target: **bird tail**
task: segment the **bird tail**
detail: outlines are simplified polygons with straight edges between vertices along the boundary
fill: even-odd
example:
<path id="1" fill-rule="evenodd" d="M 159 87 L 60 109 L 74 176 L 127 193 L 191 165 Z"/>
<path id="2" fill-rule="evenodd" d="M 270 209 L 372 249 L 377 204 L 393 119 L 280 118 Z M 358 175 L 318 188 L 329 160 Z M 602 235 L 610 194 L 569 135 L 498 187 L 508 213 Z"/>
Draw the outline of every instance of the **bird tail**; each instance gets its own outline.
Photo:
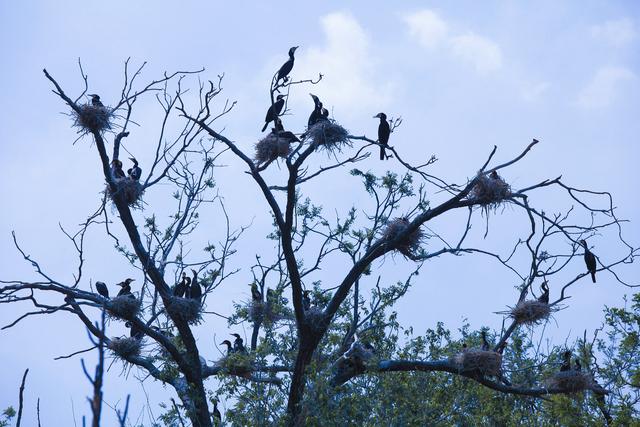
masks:
<path id="1" fill-rule="evenodd" d="M 594 283 L 596 283 L 596 276 L 595 272 L 592 271 L 591 274 L 593 284 Z"/>
<path id="2" fill-rule="evenodd" d="M 380 160 L 385 160 L 386 156 L 384 147 L 381 146 L 380 149 Z"/>
<path id="3" fill-rule="evenodd" d="M 265 122 L 265 123 L 261 131 L 263 132 L 267 129 L 269 122 Z"/>

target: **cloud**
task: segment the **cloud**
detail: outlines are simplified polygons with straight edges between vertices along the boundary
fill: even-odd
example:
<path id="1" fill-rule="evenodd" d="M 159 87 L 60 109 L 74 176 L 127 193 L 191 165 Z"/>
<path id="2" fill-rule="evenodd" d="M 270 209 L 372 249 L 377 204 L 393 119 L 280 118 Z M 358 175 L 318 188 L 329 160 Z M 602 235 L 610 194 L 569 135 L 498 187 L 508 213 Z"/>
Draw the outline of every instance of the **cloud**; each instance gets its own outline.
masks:
<path id="1" fill-rule="evenodd" d="M 422 10 L 415 13 L 405 15 L 403 18 L 408 27 L 410 36 L 416 38 L 419 43 L 426 48 L 431 49 L 441 44 L 447 38 L 448 28 L 447 23 L 438 16 L 435 12 L 428 10 Z"/>
<path id="2" fill-rule="evenodd" d="M 591 27 L 591 35 L 595 38 L 606 42 L 615 46 L 621 46 L 634 40 L 637 34 L 635 27 L 631 19 L 627 18 L 623 18 L 623 19 L 607 21 L 599 25 L 595 25 Z"/>
<path id="3" fill-rule="evenodd" d="M 499 69 L 502 65 L 502 54 L 498 45 L 489 39 L 472 33 L 467 34 L 455 37 L 450 40 L 453 55 L 470 64 L 479 72 L 483 73 Z"/>
<path id="4" fill-rule="evenodd" d="M 597 71 L 591 81 L 583 88 L 578 97 L 577 104 L 580 108 L 591 109 L 604 108 L 609 106 L 614 100 L 618 93 L 622 84 L 628 80 L 632 80 L 635 76 L 633 72 L 623 67 L 615 67 L 611 66 L 602 68 Z"/>
<path id="5" fill-rule="evenodd" d="M 550 82 L 537 82 L 539 83 L 529 84 L 524 86 L 522 90 L 522 96 L 525 101 L 529 102 L 533 102 L 539 99 L 547 92 L 550 87 Z"/>

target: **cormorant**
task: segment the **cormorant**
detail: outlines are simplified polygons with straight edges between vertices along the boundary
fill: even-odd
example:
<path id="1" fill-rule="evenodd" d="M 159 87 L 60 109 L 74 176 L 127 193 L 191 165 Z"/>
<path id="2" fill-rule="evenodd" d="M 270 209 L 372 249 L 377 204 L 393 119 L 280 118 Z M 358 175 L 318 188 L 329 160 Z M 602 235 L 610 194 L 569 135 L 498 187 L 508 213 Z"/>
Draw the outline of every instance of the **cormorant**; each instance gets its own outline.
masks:
<path id="1" fill-rule="evenodd" d="M 495 180 L 501 179 L 500 178 L 496 170 L 494 170 L 490 173 L 490 177 Z"/>
<path id="2" fill-rule="evenodd" d="M 119 296 L 128 295 L 132 295 L 130 283 L 136 280 L 129 278 L 126 279 L 126 280 L 117 284 L 117 286 L 120 286 L 121 288 L 117 295 L 119 298 Z"/>
<path id="3" fill-rule="evenodd" d="M 293 67 L 295 58 L 294 57 L 294 53 L 298 46 L 290 47 L 288 54 L 289 54 L 289 59 L 282 65 L 277 74 L 276 84 L 281 80 L 287 81 L 287 78 Z"/>
<path id="4" fill-rule="evenodd" d="M 547 304 L 549 303 L 549 288 L 546 281 L 544 281 L 541 285 L 542 294 L 538 297 L 538 301 Z"/>
<path id="5" fill-rule="evenodd" d="M 233 347 L 234 352 L 241 353 L 246 353 L 247 351 L 243 343 L 243 340 L 239 334 L 235 333 L 232 334 L 235 338 L 235 339 Z"/>
<path id="6" fill-rule="evenodd" d="M 141 175 L 142 171 L 138 164 L 138 161 L 133 157 L 129 158 L 134 164 L 132 168 L 128 169 L 128 174 L 131 179 L 137 181 L 141 178 Z"/>
<path id="7" fill-rule="evenodd" d="M 378 143 L 381 144 L 380 149 L 380 160 L 386 160 L 385 146 L 388 146 L 388 143 L 390 135 L 390 126 L 387 120 L 387 117 L 385 113 L 379 113 L 373 118 L 379 118 L 380 120 L 378 131 Z"/>
<path id="8" fill-rule="evenodd" d="M 580 362 L 578 358 L 577 358 L 575 360 L 574 358 L 574 363 L 575 369 L 574 367 L 575 371 L 576 371 L 580 372 L 582 367 Z"/>
<path id="9" fill-rule="evenodd" d="M 571 370 L 571 352 L 566 350 L 563 354 L 563 362 L 560 368 L 561 373 L 562 372 Z"/>
<path id="10" fill-rule="evenodd" d="M 109 294 L 108 289 L 105 283 L 98 280 L 95 284 L 96 289 L 99 294 L 105 298 L 109 299 Z"/>
<path id="11" fill-rule="evenodd" d="M 272 128 L 272 134 L 276 135 L 279 138 L 286 140 L 290 144 L 294 142 L 300 142 L 297 136 L 292 132 L 285 130 L 281 120 L 278 116 L 274 121 L 274 128 Z"/>
<path id="12" fill-rule="evenodd" d="M 130 337 L 135 339 L 140 340 L 144 337 L 145 334 L 144 334 L 143 330 L 136 326 L 134 323 L 127 321 L 124 325 L 131 330 L 130 333 Z"/>
<path id="13" fill-rule="evenodd" d="M 213 402 L 214 406 L 213 408 L 212 415 L 214 427 L 217 427 L 222 425 L 222 418 L 220 410 L 218 408 L 218 402 L 219 401 L 215 400 Z"/>
<path id="14" fill-rule="evenodd" d="M 488 351 L 490 348 L 490 346 L 487 340 L 486 333 L 487 332 L 483 330 L 482 332 L 481 330 L 482 347 L 480 348 L 484 351 Z"/>
<path id="15" fill-rule="evenodd" d="M 251 288 L 252 300 L 255 303 L 261 303 L 262 301 L 262 295 L 260 291 L 259 290 L 257 283 L 253 282 L 250 284 Z"/>
<path id="16" fill-rule="evenodd" d="M 188 285 L 186 273 L 183 272 L 182 279 L 179 283 L 175 285 L 173 292 L 173 295 L 177 297 L 184 297 L 185 294 L 189 285 Z"/>
<path id="17" fill-rule="evenodd" d="M 591 275 L 593 283 L 596 283 L 596 275 L 595 277 L 597 267 L 595 255 L 590 251 L 585 240 L 580 240 L 580 242 L 584 248 L 585 251 L 584 256 L 584 260 L 587 267 L 588 271 Z"/>
<path id="18" fill-rule="evenodd" d="M 114 159 L 111 163 L 111 173 L 113 178 L 116 179 L 124 178 L 125 174 L 122 168 L 122 163 L 120 160 Z"/>
<path id="19" fill-rule="evenodd" d="M 285 101 L 285 95 L 277 95 L 276 102 L 271 105 L 268 109 L 265 118 L 265 123 L 262 129 L 262 133 L 266 130 L 270 122 L 275 120 L 279 115 L 284 107 Z"/>
<path id="20" fill-rule="evenodd" d="M 310 295 L 309 297 L 310 291 L 308 290 L 304 290 L 303 293 L 303 304 L 304 310 L 309 310 L 311 306 L 311 302 Z"/>
<path id="21" fill-rule="evenodd" d="M 229 340 L 225 340 L 219 345 L 226 345 L 227 347 L 227 356 L 233 353 L 234 353 L 233 347 L 230 341 Z"/>
<path id="22" fill-rule="evenodd" d="M 329 118 L 329 112 L 326 108 L 322 108 L 321 115 L 321 120 L 328 120 Z"/>
<path id="23" fill-rule="evenodd" d="M 319 98 L 316 95 L 310 94 L 314 102 L 314 108 L 308 120 L 308 129 L 323 118 L 322 115 L 323 105 Z"/>
<path id="24" fill-rule="evenodd" d="M 190 298 L 200 300 L 202 296 L 202 290 L 197 277 L 197 271 L 196 271 L 192 269 L 193 277 L 191 280 L 190 291 Z"/>
<path id="25" fill-rule="evenodd" d="M 92 97 L 91 98 L 91 102 L 94 107 L 104 107 L 104 106 L 100 99 L 100 96 L 96 94 L 89 94 L 88 96 Z"/>
<path id="26" fill-rule="evenodd" d="M 273 304 L 277 303 L 277 297 L 272 289 L 268 288 L 267 289 L 266 295 L 266 299 L 267 311 L 271 308 Z"/>

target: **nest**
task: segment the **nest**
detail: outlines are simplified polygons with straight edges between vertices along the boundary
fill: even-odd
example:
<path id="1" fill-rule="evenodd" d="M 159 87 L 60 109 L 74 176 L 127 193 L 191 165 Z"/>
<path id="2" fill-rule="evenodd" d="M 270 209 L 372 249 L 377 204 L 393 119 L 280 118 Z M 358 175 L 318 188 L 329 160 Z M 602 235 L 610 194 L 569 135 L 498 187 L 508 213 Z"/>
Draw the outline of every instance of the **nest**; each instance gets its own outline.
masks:
<path id="1" fill-rule="evenodd" d="M 132 357 L 138 356 L 140 353 L 142 345 L 142 340 L 130 337 L 126 337 L 122 338 L 112 338 L 110 343 L 109 343 L 108 347 L 115 355 L 120 357 L 126 360 Z"/>
<path id="2" fill-rule="evenodd" d="M 579 392 L 590 388 L 592 384 L 592 380 L 590 374 L 581 372 L 581 371 L 570 370 L 568 371 L 564 371 L 558 372 L 545 381 L 545 387 L 553 389 L 560 389 L 567 392 Z"/>
<path id="3" fill-rule="evenodd" d="M 313 144 L 330 151 L 336 150 L 340 151 L 341 147 L 346 144 L 351 145 L 349 138 L 348 140 L 349 132 L 334 121 L 326 120 L 321 120 L 307 129 L 305 138 L 311 140 Z"/>
<path id="4" fill-rule="evenodd" d="M 74 123 L 73 126 L 79 128 L 79 132 L 83 133 L 94 132 L 103 132 L 111 129 L 112 125 L 111 121 L 113 116 L 111 109 L 105 106 L 95 106 L 91 104 L 82 104 L 78 106 L 79 112 L 75 110 L 72 110 L 72 115 L 74 119 Z"/>
<path id="5" fill-rule="evenodd" d="M 454 357 L 454 362 L 461 367 L 462 370 L 470 372 L 473 371 L 478 372 L 483 375 L 492 376 L 500 376 L 501 372 L 502 355 L 496 352 L 492 351 L 477 349 L 469 349 L 461 352 Z"/>
<path id="6" fill-rule="evenodd" d="M 484 205 L 498 205 L 501 201 L 510 196 L 511 190 L 509 184 L 505 182 L 503 178 L 496 173 L 487 175 L 488 174 L 481 173 L 476 178 L 476 183 L 468 195 L 469 199 L 476 201 Z"/>
<path id="7" fill-rule="evenodd" d="M 105 305 L 107 312 L 111 317 L 121 319 L 130 319 L 136 317 L 140 310 L 141 306 L 140 301 L 132 295 L 126 295 L 118 296 L 109 300 Z"/>
<path id="8" fill-rule="evenodd" d="M 291 150 L 290 143 L 292 142 L 273 133 L 271 133 L 255 144 L 255 159 L 258 164 L 271 162 L 279 158 L 285 158 L 290 154 Z"/>
<path id="9" fill-rule="evenodd" d="M 166 307 L 170 315 L 179 319 L 192 325 L 199 324 L 202 319 L 202 302 L 196 299 L 176 297 L 172 297 L 170 302 Z"/>
<path id="10" fill-rule="evenodd" d="M 407 257 L 411 257 L 416 250 L 418 250 L 425 234 L 418 227 L 418 229 L 396 243 L 394 244 L 394 248 Z M 394 240 L 409 226 L 410 222 L 408 218 L 396 218 L 389 222 L 383 232 L 382 237 L 385 240 Z"/>
<path id="11" fill-rule="evenodd" d="M 372 350 L 357 342 L 350 347 L 348 351 L 339 358 L 333 365 L 333 376 L 331 380 L 331 383 L 334 387 L 345 383 L 354 376 L 364 373 L 367 367 L 365 363 L 375 355 Z"/>
<path id="12" fill-rule="evenodd" d="M 546 303 L 534 300 L 530 300 L 528 301 L 522 301 L 510 310 L 509 315 L 511 317 L 519 324 L 537 324 L 545 320 L 550 316 L 552 309 L 550 305 Z"/>
<path id="13" fill-rule="evenodd" d="M 278 304 L 275 305 L 264 302 L 251 301 L 248 305 L 248 316 L 252 322 L 258 322 L 263 321 L 267 323 L 275 323 L 290 318 L 290 314 L 285 307 Z"/>
<path id="14" fill-rule="evenodd" d="M 111 186 L 107 184 L 106 190 L 113 201 L 121 201 L 130 206 L 137 207 L 141 207 L 141 197 L 144 191 L 142 186 L 139 181 L 126 177 L 124 178 L 117 178 L 113 180 L 117 188 L 116 191 L 112 191 Z"/>
<path id="15" fill-rule="evenodd" d="M 236 375 L 248 378 L 253 370 L 253 358 L 251 355 L 244 353 L 239 353 L 233 352 L 218 361 L 216 365 L 220 366 L 225 372 L 232 375 Z"/>

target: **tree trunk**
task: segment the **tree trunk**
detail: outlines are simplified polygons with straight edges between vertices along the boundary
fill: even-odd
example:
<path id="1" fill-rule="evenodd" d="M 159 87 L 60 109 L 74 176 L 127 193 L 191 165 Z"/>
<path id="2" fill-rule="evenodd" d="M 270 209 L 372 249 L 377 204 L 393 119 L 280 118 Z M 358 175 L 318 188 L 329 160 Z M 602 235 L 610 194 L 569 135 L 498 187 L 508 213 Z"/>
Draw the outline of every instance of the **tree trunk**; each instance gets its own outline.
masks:
<path id="1" fill-rule="evenodd" d="M 289 394 L 287 411 L 288 419 L 287 424 L 292 427 L 305 426 L 301 403 L 304 395 L 306 381 L 306 375 L 305 371 L 310 362 L 315 350 L 324 334 L 319 331 L 310 332 L 307 328 L 302 328 L 301 333 L 300 344 L 293 372 Z"/>

